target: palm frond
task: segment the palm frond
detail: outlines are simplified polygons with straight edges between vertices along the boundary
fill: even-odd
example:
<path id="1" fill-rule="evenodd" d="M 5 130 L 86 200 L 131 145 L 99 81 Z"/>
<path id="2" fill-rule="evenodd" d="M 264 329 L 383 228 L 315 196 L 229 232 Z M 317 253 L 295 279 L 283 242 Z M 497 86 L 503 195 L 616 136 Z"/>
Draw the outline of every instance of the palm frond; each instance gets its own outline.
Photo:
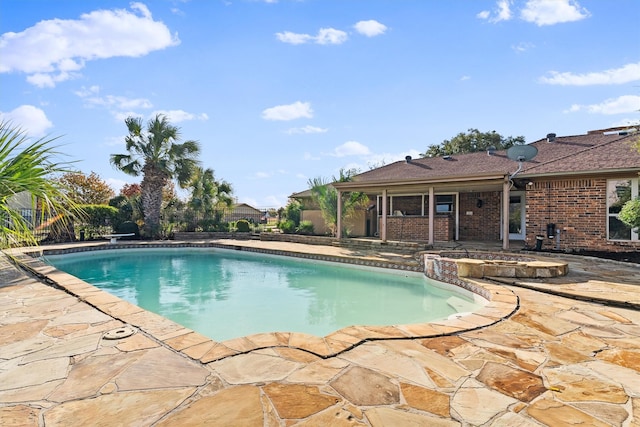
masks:
<path id="1" fill-rule="evenodd" d="M 35 244 L 36 239 L 33 233 L 34 224 L 30 223 L 22 217 L 17 209 L 11 207 L 11 201 L 13 197 L 21 193 L 29 194 L 33 210 L 38 205 L 43 217 L 64 213 L 76 214 L 77 207 L 67 196 L 62 185 L 50 177 L 57 173 L 75 172 L 71 167 L 71 162 L 62 162 L 55 159 L 62 154 L 57 151 L 57 147 L 50 144 L 58 138 L 47 139 L 43 138 L 31 142 L 23 131 L 4 122 L 0 122 L 0 210 L 2 221 L 0 225 L 0 242 L 4 247 L 18 243 Z"/>

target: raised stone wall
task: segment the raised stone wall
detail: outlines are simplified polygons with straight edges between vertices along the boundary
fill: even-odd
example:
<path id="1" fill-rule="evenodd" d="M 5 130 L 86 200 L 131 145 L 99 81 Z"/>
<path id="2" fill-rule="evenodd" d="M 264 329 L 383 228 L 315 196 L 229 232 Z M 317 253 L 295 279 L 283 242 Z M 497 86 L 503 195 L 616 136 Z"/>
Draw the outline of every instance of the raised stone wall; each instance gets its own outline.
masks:
<path id="1" fill-rule="evenodd" d="M 448 253 L 444 252 L 439 254 L 424 254 L 425 275 L 433 279 L 453 284 L 468 289 L 469 285 L 462 277 L 473 278 L 498 277 L 529 278 L 546 278 L 563 276 L 568 273 L 568 263 L 543 260 L 506 254 L 486 253 L 470 253 L 454 252 Z"/>

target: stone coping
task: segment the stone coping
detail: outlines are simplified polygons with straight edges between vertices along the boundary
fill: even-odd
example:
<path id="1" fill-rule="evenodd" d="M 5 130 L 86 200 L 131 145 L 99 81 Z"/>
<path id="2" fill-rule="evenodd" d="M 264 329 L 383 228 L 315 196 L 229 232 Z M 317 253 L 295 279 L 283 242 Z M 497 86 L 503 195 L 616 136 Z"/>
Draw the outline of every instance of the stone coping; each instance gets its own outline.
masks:
<path id="1" fill-rule="evenodd" d="M 445 319 L 424 323 L 383 326 L 351 326 L 343 328 L 323 337 L 294 332 L 261 333 L 218 342 L 154 313 L 145 310 L 110 294 L 73 276 L 58 270 L 34 257 L 38 255 L 71 253 L 107 249 L 175 247 L 203 247 L 203 245 L 186 243 L 174 244 L 167 243 L 139 245 L 139 244 L 116 244 L 118 245 L 84 246 L 50 250 L 39 248 L 37 253 L 11 254 L 14 260 L 48 284 L 60 288 L 104 313 L 124 323 L 153 337 L 172 349 L 204 364 L 256 350 L 277 347 L 293 348 L 308 352 L 322 358 L 333 357 L 369 341 L 379 340 L 432 338 L 452 335 L 493 325 L 513 315 L 519 309 L 519 299 L 512 291 L 500 285 L 481 280 L 467 279 L 465 288 L 486 298 L 487 304 L 472 313 L 460 313 Z M 341 257 L 268 249 L 249 248 L 225 244 L 213 245 L 208 243 L 207 247 L 248 250 L 268 254 L 291 256 L 328 261 L 349 262 Z M 351 259 L 349 263 L 370 266 L 394 268 L 383 262 Z M 406 267 L 401 265 L 395 269 Z"/>

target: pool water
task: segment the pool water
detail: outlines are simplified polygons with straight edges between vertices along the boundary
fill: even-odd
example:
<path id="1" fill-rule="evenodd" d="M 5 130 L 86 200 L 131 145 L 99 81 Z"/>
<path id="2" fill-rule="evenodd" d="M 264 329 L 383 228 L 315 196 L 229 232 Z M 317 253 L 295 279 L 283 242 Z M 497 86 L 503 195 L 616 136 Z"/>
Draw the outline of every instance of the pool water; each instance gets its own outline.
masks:
<path id="1" fill-rule="evenodd" d="M 458 312 L 473 311 L 482 305 L 465 292 L 446 289 L 421 274 L 374 268 L 360 268 L 342 264 L 213 248 L 182 248 L 178 249 L 134 249 L 110 250 L 51 256 L 43 259 L 55 267 L 135 305 L 170 319 L 186 327 L 218 341 L 264 332 L 301 332 L 321 336 L 351 325 L 394 325 L 427 322 L 447 317 Z"/>

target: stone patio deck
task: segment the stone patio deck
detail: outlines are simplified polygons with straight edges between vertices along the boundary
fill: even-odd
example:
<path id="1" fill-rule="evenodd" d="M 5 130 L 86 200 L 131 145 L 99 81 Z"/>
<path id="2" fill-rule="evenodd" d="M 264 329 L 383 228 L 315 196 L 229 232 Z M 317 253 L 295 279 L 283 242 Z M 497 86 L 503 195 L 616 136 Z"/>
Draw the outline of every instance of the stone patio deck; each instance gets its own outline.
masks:
<path id="1" fill-rule="evenodd" d="M 4 255 L 0 259 L 0 425 L 55 426 L 119 425 L 324 426 L 482 426 L 534 426 L 547 425 L 640 426 L 640 267 L 636 265 L 568 256 L 556 258 L 569 263 L 568 276 L 544 279 L 473 280 L 493 295 L 487 312 L 436 323 L 395 328 L 355 328 L 324 338 L 292 333 L 267 334 L 218 343 L 114 297 L 61 272 L 50 270 L 46 275 L 65 288 L 61 289 L 41 282 L 14 267 Z M 265 250 L 293 252 L 308 256 L 348 258 L 353 263 L 399 263 L 409 269 L 412 257 L 379 251 L 356 251 L 345 248 L 277 242 L 246 241 L 241 244 Z M 398 339 L 398 330 L 407 337 Z"/>

